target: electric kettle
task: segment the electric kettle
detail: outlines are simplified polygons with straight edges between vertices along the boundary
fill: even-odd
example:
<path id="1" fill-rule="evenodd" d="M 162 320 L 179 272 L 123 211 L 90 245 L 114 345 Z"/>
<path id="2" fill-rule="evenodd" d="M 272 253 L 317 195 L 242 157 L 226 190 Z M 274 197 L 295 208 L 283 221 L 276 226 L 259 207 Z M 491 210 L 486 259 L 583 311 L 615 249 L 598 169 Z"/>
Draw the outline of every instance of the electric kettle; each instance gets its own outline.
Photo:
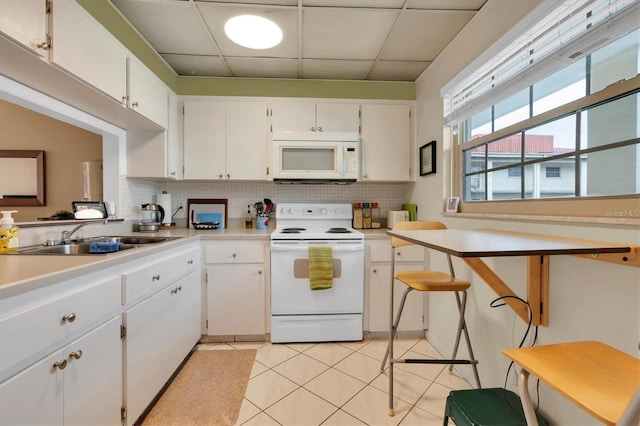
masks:
<path id="1" fill-rule="evenodd" d="M 164 210 L 161 205 L 148 203 L 149 204 L 142 204 L 141 209 L 139 213 L 138 224 L 138 230 L 141 232 L 155 232 L 159 230 L 161 225 L 164 218 Z"/>

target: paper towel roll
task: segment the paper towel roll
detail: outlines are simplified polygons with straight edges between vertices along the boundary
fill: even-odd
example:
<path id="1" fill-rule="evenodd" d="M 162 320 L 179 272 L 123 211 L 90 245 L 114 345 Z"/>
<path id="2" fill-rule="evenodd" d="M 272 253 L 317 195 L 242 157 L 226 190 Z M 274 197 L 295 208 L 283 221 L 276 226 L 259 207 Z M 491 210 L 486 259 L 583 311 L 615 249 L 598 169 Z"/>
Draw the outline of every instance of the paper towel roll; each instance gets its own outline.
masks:
<path id="1" fill-rule="evenodd" d="M 171 194 L 165 193 L 157 193 L 157 204 L 163 208 L 164 212 L 164 217 L 162 223 L 163 225 L 167 225 L 171 223 L 172 209 Z"/>

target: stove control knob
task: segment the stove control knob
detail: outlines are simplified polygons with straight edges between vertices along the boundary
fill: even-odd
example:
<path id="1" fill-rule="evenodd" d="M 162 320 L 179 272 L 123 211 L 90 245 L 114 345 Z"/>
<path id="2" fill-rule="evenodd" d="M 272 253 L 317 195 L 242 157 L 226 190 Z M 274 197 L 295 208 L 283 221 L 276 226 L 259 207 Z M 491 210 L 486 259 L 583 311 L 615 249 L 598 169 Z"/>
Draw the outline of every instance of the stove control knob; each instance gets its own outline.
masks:
<path id="1" fill-rule="evenodd" d="M 326 217 L 327 213 L 327 209 L 325 208 L 321 208 L 320 211 L 320 215 L 325 215 Z"/>
<path id="2" fill-rule="evenodd" d="M 342 214 L 346 214 L 348 213 L 348 209 L 346 207 L 342 209 Z"/>

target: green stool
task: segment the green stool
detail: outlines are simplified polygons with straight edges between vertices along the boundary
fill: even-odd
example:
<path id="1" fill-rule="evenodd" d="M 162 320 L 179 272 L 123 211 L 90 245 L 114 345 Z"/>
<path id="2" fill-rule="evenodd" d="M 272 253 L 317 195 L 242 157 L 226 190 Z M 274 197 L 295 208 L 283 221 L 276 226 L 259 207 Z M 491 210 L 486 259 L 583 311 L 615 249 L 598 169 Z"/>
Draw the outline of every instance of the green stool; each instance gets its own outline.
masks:
<path id="1" fill-rule="evenodd" d="M 526 420 L 519 396 L 513 392 L 500 388 L 488 388 L 484 389 L 475 389 L 451 391 L 446 402 L 443 425 L 447 425 L 450 417 L 457 426 L 486 426 L 490 425 L 519 426 L 526 426 Z M 541 415 L 537 414 L 538 421 L 540 426 L 548 426 L 548 422 Z"/>

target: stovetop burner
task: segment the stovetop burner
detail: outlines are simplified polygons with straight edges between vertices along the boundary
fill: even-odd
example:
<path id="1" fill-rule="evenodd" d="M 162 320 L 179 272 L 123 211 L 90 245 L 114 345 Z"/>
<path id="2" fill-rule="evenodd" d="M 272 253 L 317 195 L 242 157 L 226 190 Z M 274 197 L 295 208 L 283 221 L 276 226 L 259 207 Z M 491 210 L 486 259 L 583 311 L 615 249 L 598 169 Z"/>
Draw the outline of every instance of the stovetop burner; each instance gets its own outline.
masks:
<path id="1" fill-rule="evenodd" d="M 306 231 L 306 229 L 304 228 L 295 227 L 291 227 L 289 228 L 283 228 L 281 231 L 281 233 L 290 234 L 301 233 L 302 231 Z"/>
<path id="2" fill-rule="evenodd" d="M 327 230 L 326 233 L 340 233 L 342 234 L 347 233 L 351 233 L 352 231 L 348 229 L 344 228 L 336 228 L 334 227 Z"/>

